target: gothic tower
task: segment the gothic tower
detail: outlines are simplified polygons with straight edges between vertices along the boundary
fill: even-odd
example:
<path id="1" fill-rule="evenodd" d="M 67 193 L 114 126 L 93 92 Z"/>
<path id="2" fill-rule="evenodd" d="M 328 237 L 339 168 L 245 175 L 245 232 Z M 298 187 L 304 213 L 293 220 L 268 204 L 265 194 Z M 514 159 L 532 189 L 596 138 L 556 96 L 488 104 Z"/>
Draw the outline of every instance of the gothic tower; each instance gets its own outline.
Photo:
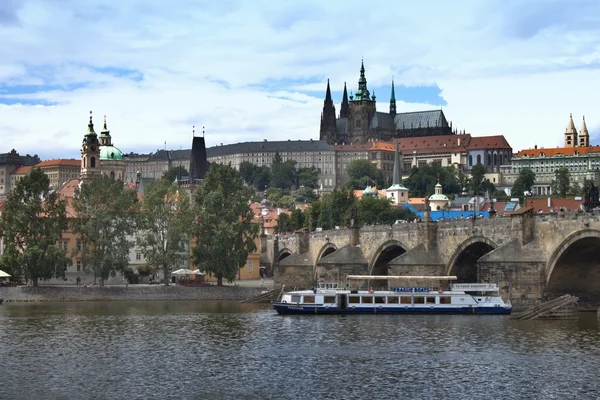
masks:
<path id="1" fill-rule="evenodd" d="M 100 146 L 112 146 L 110 132 L 107 127 L 106 115 L 104 115 L 103 128 L 101 132 L 99 140 Z"/>
<path id="2" fill-rule="evenodd" d="M 569 122 L 564 135 L 565 135 L 565 141 L 564 146 L 565 148 L 576 147 L 578 143 L 577 135 L 577 131 L 575 128 L 574 123 L 572 118 L 572 114 L 570 114 Z"/>
<path id="3" fill-rule="evenodd" d="M 335 107 L 332 100 L 331 95 L 329 80 L 327 82 L 326 96 L 321 117 L 320 134 L 320 140 L 325 141 L 330 144 L 334 144 L 336 141 L 336 135 L 337 131 L 336 126 L 336 114 Z"/>
<path id="4" fill-rule="evenodd" d="M 582 147 L 589 147 L 590 145 L 590 141 L 589 134 L 585 120 L 585 117 L 583 117 L 582 127 L 580 132 L 579 133 L 579 146 Z"/>
<path id="5" fill-rule="evenodd" d="M 90 110 L 90 116 L 87 133 L 84 137 L 81 149 L 81 173 L 80 178 L 82 181 L 86 181 L 100 174 L 101 171 L 100 166 L 100 147 L 97 135 L 94 130 L 94 127 L 92 119 L 92 113 Z"/>
<path id="6" fill-rule="evenodd" d="M 391 92 L 390 103 L 389 112 L 392 117 L 393 118 L 396 114 L 396 104 L 395 93 L 394 82 L 392 79 L 392 85 Z"/>
<path id="7" fill-rule="evenodd" d="M 343 97 L 341 105 L 340 114 L 340 118 L 348 118 L 349 114 L 349 107 L 347 90 L 346 86 L 346 82 L 344 82 L 344 86 Z"/>
<path id="8" fill-rule="evenodd" d="M 358 89 L 354 96 L 350 95 L 349 114 L 348 126 L 349 136 L 349 142 L 353 144 L 360 143 L 358 144 L 366 143 L 369 138 L 369 126 L 372 118 L 376 111 L 376 99 L 375 95 L 371 96 L 367 88 L 367 83 L 365 73 L 364 62 L 361 62 L 360 77 L 358 83 Z"/>

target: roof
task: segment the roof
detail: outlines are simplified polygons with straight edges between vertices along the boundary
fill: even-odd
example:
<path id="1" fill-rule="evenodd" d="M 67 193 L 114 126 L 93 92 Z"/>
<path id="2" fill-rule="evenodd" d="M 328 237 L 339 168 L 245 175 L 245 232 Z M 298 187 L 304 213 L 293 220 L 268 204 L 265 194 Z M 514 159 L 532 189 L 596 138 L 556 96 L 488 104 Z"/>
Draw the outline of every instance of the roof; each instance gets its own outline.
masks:
<path id="1" fill-rule="evenodd" d="M 165 161 L 170 159 L 173 160 L 189 160 L 191 157 L 191 149 L 185 149 L 183 150 L 157 150 L 157 152 L 149 155 L 148 161 Z"/>
<path id="2" fill-rule="evenodd" d="M 394 117 L 394 124 L 397 129 L 411 129 L 431 127 L 445 127 L 449 125 L 442 110 L 429 110 L 427 111 L 423 111 L 399 113 Z"/>
<path id="3" fill-rule="evenodd" d="M 211 147 L 206 149 L 207 157 L 210 158 L 241 153 L 255 153 L 266 152 L 287 151 L 333 151 L 334 147 L 326 142 L 319 140 L 303 140 L 271 141 L 263 140 L 265 141 L 245 142 Z"/>
<path id="4" fill-rule="evenodd" d="M 31 166 L 22 166 L 18 168 L 10 175 L 24 175 L 28 173 L 33 167 Z"/>
<path id="5" fill-rule="evenodd" d="M 338 133 L 347 134 L 348 130 L 348 118 L 338 118 L 336 121 L 336 129 Z"/>
<path id="6" fill-rule="evenodd" d="M 123 153 L 117 148 L 113 146 L 100 146 L 100 160 L 123 160 Z"/>
<path id="7" fill-rule="evenodd" d="M 463 134 L 461 135 L 451 135 L 427 136 L 396 139 L 392 143 L 398 143 L 400 152 L 404 154 L 415 152 L 418 153 L 445 152 L 463 152 L 471 139 L 471 134 Z"/>
<path id="8" fill-rule="evenodd" d="M 64 166 L 69 166 L 80 167 L 81 165 L 81 160 L 73 159 L 55 159 L 51 160 L 46 160 L 39 163 L 35 165 L 35 167 L 39 167 Z"/>
<path id="9" fill-rule="evenodd" d="M 421 204 L 425 204 L 425 198 L 419 198 L 413 197 L 408 199 L 408 203 L 412 205 Z"/>
<path id="10" fill-rule="evenodd" d="M 354 197 L 358 200 L 360 200 L 365 194 L 369 195 L 370 194 L 376 194 L 380 198 L 385 198 L 386 196 L 386 190 L 384 189 L 378 189 L 375 187 L 368 187 L 369 191 L 365 193 L 366 189 L 364 190 L 359 190 L 361 189 L 355 190 L 353 191 L 354 195 Z"/>
<path id="11" fill-rule="evenodd" d="M 570 198 L 553 198 L 527 198 L 523 208 L 531 208 L 534 213 L 549 213 L 563 211 L 573 211 L 580 210 L 584 202 L 583 199 L 578 200 Z"/>
<path id="12" fill-rule="evenodd" d="M 275 228 L 278 224 L 278 218 L 281 213 L 291 214 L 291 212 L 287 210 L 275 208 L 264 208 L 263 204 L 256 202 L 249 204 L 254 215 L 252 221 L 254 223 L 258 224 L 260 221 L 260 217 L 262 216 L 264 220 L 264 228 L 266 229 Z M 265 215 L 263 215 L 263 207 L 265 212 Z"/>
<path id="13" fill-rule="evenodd" d="M 570 156 L 583 155 L 591 153 L 600 153 L 600 146 L 596 145 L 596 146 L 583 147 L 559 148 L 538 148 L 523 150 L 519 151 L 514 157 L 549 157 L 566 156 Z"/>
<path id="14" fill-rule="evenodd" d="M 468 150 L 491 149 L 508 149 L 513 150 L 503 135 L 495 135 L 493 136 L 472 136 L 469 142 L 465 147 Z"/>

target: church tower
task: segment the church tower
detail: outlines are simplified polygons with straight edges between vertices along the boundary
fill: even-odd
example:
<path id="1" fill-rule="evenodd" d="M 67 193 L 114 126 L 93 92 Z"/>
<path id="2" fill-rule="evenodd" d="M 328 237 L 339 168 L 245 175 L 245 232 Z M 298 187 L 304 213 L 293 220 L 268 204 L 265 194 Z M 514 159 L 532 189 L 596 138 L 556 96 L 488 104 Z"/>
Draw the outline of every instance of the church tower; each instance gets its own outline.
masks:
<path id="1" fill-rule="evenodd" d="M 336 125 L 336 114 L 335 107 L 332 100 L 329 81 L 328 79 L 327 83 L 326 96 L 321 117 L 320 134 L 320 140 L 325 141 L 330 144 L 334 144 L 336 141 L 337 132 Z"/>
<path id="2" fill-rule="evenodd" d="M 99 140 L 100 144 L 100 146 L 112 146 L 110 132 L 107 127 L 106 115 L 104 115 L 103 129 L 101 132 Z"/>
<path id="3" fill-rule="evenodd" d="M 100 166 L 100 147 L 97 135 L 95 132 L 92 117 L 92 113 L 90 110 L 90 117 L 88 126 L 88 130 L 83 140 L 81 150 L 81 173 L 80 178 L 82 181 L 86 181 L 100 174 L 101 171 Z"/>
<path id="4" fill-rule="evenodd" d="M 361 62 L 360 77 L 358 83 L 358 89 L 354 96 L 350 95 L 348 128 L 349 134 L 349 142 L 352 144 L 359 144 L 366 143 L 369 138 L 369 130 L 370 122 L 376 111 L 376 98 L 374 94 L 371 96 L 367 87 L 367 82 L 365 74 L 364 62 Z"/>
<path id="5" fill-rule="evenodd" d="M 391 118 L 395 117 L 396 113 L 396 103 L 395 94 L 394 81 L 392 80 L 391 94 L 390 101 L 389 114 L 393 117 Z"/>
<path id="6" fill-rule="evenodd" d="M 579 133 L 579 146 L 582 147 L 589 147 L 590 145 L 590 141 L 589 134 L 585 120 L 585 115 L 583 118 L 582 127 Z"/>
<path id="7" fill-rule="evenodd" d="M 576 147 L 578 143 L 577 132 L 572 118 L 572 114 L 570 114 L 569 122 L 564 135 L 565 135 L 565 142 L 564 147 L 567 148 Z"/>
<path id="8" fill-rule="evenodd" d="M 349 109 L 348 96 L 347 91 L 346 82 L 344 82 L 344 86 L 343 97 L 341 105 L 340 114 L 340 118 L 348 118 L 349 114 Z"/>

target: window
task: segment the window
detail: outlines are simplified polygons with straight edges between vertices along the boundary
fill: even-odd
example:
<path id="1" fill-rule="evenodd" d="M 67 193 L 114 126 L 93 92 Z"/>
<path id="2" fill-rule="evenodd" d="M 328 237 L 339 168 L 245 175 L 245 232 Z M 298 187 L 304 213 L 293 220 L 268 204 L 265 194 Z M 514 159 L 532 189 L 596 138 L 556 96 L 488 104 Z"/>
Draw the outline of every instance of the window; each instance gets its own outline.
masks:
<path id="1" fill-rule="evenodd" d="M 247 263 L 248 267 L 248 272 L 252 272 L 253 268 L 253 262 L 250 261 Z"/>
<path id="2" fill-rule="evenodd" d="M 136 252 L 136 260 L 139 260 L 137 261 L 141 260 L 141 254 L 140 252 Z"/>
<path id="3" fill-rule="evenodd" d="M 473 162 L 472 155 L 469 155 L 469 166 L 472 166 L 473 164 Z"/>
<path id="4" fill-rule="evenodd" d="M 90 163 L 90 167 L 93 168 L 95 168 L 96 161 L 95 157 L 91 157 Z"/>
<path id="5" fill-rule="evenodd" d="M 81 261 L 77 261 L 76 265 L 78 273 L 79 271 L 80 273 L 82 265 Z"/>
<path id="6" fill-rule="evenodd" d="M 477 164 L 481 164 L 481 155 L 477 155 Z"/>
<path id="7" fill-rule="evenodd" d="M 311 296 L 306 296 L 305 294 L 303 301 L 305 303 L 309 303 L 314 304 L 315 302 L 315 296 L 309 295 Z"/>
<path id="8" fill-rule="evenodd" d="M 67 250 L 68 246 L 68 242 L 67 240 L 63 240 L 62 245 L 63 249 L 66 250 Z"/>
<path id="9" fill-rule="evenodd" d="M 82 245 L 81 240 L 77 240 L 77 242 L 76 246 L 78 251 L 82 251 L 81 250 Z"/>

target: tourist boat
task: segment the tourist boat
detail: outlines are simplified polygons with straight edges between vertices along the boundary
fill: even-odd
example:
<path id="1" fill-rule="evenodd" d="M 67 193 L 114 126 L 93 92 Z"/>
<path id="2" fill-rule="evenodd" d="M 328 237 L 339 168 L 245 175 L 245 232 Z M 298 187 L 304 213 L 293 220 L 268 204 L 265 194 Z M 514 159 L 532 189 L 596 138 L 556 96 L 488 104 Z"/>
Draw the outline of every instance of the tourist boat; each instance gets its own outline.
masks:
<path id="1" fill-rule="evenodd" d="M 509 301 L 504 302 L 498 293 L 498 284 L 482 283 L 471 283 L 451 284 L 449 289 L 421 287 L 398 287 L 387 290 L 352 290 L 339 288 L 337 283 L 330 283 L 320 282 L 317 287 L 310 290 L 283 292 L 278 300 L 272 303 L 275 310 L 280 314 L 439 314 L 511 314 L 512 306 Z M 364 276 L 360 279 L 386 279 L 425 278 L 418 277 Z M 449 277 L 427 277 L 448 280 Z"/>

